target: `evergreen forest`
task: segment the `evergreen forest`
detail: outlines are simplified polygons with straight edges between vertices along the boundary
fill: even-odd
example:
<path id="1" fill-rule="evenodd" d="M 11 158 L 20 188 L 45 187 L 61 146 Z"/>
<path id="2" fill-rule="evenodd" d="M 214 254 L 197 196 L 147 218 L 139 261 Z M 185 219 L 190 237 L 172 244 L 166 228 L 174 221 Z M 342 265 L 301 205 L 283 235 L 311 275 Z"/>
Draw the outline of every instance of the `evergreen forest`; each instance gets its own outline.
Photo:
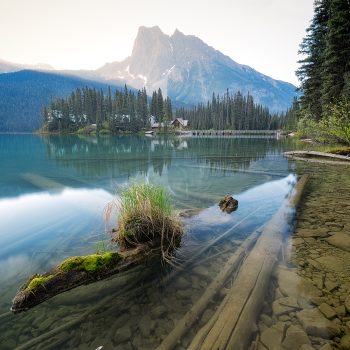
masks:
<path id="1" fill-rule="evenodd" d="M 243 96 L 239 91 L 231 96 L 228 91 L 222 96 L 213 94 L 212 99 L 205 104 L 199 104 L 195 107 L 188 109 L 181 108 L 176 110 L 176 116 L 184 119 L 188 119 L 192 129 L 205 130 L 213 129 L 220 130 L 274 130 L 279 129 L 283 126 L 284 119 L 283 115 L 271 114 L 268 108 L 254 103 L 254 99 L 251 95 Z"/>
<path id="2" fill-rule="evenodd" d="M 239 91 L 233 95 L 227 93 L 222 96 L 213 94 L 212 100 L 205 105 L 199 104 L 194 107 L 172 109 L 172 100 L 168 97 L 164 98 L 161 89 L 153 92 L 149 98 L 145 88 L 136 92 L 126 87 L 122 90 L 112 92 L 109 87 L 107 93 L 100 89 L 86 87 L 78 88 L 67 97 L 54 99 L 44 108 L 43 113 L 45 124 L 43 129 L 52 132 L 83 132 L 91 130 L 91 124 L 95 127 L 95 131 L 105 133 L 130 132 L 137 132 L 143 129 L 147 129 L 156 124 L 161 129 L 166 131 L 171 121 L 175 118 L 187 119 L 191 129 L 199 129 L 204 130 L 211 129 L 226 130 L 224 129 L 246 130 L 279 129 L 283 122 L 283 117 L 278 115 L 272 115 L 267 108 L 254 103 L 252 95 L 243 96 Z"/>
<path id="3" fill-rule="evenodd" d="M 300 82 L 300 89 L 302 93 L 300 100 L 295 100 L 286 117 L 286 127 L 291 130 L 297 129 L 302 136 L 307 136 L 322 142 L 337 142 L 350 144 L 350 4 L 349 0 L 315 0 L 314 5 L 314 15 L 306 35 L 301 44 L 299 53 L 302 57 L 299 68 L 296 73 Z"/>

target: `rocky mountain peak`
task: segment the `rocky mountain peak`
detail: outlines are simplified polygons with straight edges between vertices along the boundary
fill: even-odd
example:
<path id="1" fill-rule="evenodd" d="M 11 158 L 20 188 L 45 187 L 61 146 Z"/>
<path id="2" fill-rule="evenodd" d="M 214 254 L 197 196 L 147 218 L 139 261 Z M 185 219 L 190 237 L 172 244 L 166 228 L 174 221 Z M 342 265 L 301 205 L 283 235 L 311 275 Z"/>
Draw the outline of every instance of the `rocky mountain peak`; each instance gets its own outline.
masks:
<path id="1" fill-rule="evenodd" d="M 148 49 L 157 47 L 161 45 L 166 41 L 168 41 L 169 37 L 161 31 L 158 26 L 150 27 L 141 26 L 138 31 L 137 36 L 135 40 L 132 52 L 132 56 L 142 53 Z"/>
<path id="2" fill-rule="evenodd" d="M 171 37 L 174 38 L 179 37 L 183 37 L 186 35 L 184 34 L 180 31 L 180 30 L 176 28 L 174 32 Z"/>
<path id="3" fill-rule="evenodd" d="M 275 80 L 256 71 L 250 67 L 239 64 L 207 44 L 197 37 L 192 35 L 186 35 L 177 29 L 170 36 L 162 32 L 158 26 L 150 27 L 141 26 L 138 31 L 134 44 L 131 56 L 120 62 L 115 62 L 102 67 L 95 72 L 107 80 L 118 80 L 136 88 L 146 87 L 149 93 L 159 88 L 174 100 L 189 104 L 204 102 L 211 98 L 213 93 L 222 94 L 228 89 L 233 93 L 240 91 L 244 94 L 250 93 L 254 98 L 255 102 L 268 106 L 273 112 L 288 109 L 295 94 L 295 87 L 291 84 Z"/>

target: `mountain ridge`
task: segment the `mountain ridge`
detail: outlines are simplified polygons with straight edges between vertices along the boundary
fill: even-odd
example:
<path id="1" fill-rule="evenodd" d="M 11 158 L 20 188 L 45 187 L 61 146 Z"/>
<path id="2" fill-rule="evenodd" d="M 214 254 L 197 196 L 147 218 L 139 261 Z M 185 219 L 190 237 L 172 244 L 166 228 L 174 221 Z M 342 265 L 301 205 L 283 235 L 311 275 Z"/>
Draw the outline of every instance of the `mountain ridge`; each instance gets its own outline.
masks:
<path id="1" fill-rule="evenodd" d="M 16 72 L 17 71 L 24 70 L 28 70 L 49 71 L 55 71 L 55 70 L 51 65 L 43 63 L 31 64 L 26 64 L 10 62 L 6 60 L 0 58 L 0 74 Z"/>
<path id="2" fill-rule="evenodd" d="M 231 94 L 239 91 L 244 95 L 251 94 L 255 102 L 268 107 L 273 112 L 279 112 L 287 110 L 291 105 L 296 89 L 292 84 L 271 78 L 246 65 L 240 64 L 221 52 L 210 46 L 194 35 L 186 35 L 177 29 L 170 35 L 164 34 L 158 26 L 149 27 L 141 26 L 135 39 L 131 55 L 119 62 L 110 62 L 95 70 L 51 70 L 52 67 L 44 65 L 40 71 L 60 75 L 64 77 L 69 76 L 87 80 L 96 84 L 108 84 L 114 86 L 119 86 L 124 84 L 137 89 L 145 87 L 150 95 L 154 90 L 162 89 L 164 95 L 168 95 L 172 100 L 174 106 L 191 106 L 211 100 L 213 94 L 222 95 L 228 90 Z M 18 64 L 0 60 L 0 73 L 6 71 L 15 72 L 32 65 Z M 23 84 L 23 91 L 16 90 L 20 95 L 29 87 Z M 52 91 L 61 91 L 57 86 Z M 37 88 L 30 83 L 31 88 Z M 64 78 L 61 82 L 64 87 Z"/>
<path id="3" fill-rule="evenodd" d="M 176 29 L 172 35 L 164 34 L 158 26 L 150 27 L 140 26 L 135 40 L 131 55 L 122 61 L 118 62 L 109 62 L 95 71 L 98 75 L 107 81 L 120 80 L 131 86 L 138 88 L 145 86 L 148 91 L 156 90 L 160 87 L 162 91 L 176 101 L 192 104 L 199 102 L 205 102 L 211 98 L 213 93 L 222 94 L 228 89 L 233 93 L 240 91 L 244 94 L 250 93 L 257 102 L 267 106 L 273 111 L 282 111 L 290 107 L 293 98 L 296 94 L 294 85 L 267 76 L 246 65 L 240 64 L 221 52 L 210 46 L 194 35 L 186 35 Z"/>

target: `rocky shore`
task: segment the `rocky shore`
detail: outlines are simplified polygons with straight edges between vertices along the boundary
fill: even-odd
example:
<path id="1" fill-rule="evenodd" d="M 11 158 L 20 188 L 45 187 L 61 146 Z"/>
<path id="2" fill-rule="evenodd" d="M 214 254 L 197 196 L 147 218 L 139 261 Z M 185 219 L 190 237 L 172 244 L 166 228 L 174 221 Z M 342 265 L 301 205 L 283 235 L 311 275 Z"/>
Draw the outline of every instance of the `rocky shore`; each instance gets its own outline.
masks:
<path id="1" fill-rule="evenodd" d="M 258 336 L 251 349 L 267 350 L 283 349 L 298 350 L 309 350 L 313 349 L 324 350 L 340 349 L 345 350 L 350 349 L 350 200 L 350 181 L 349 172 L 340 172 L 323 173 L 319 168 L 317 174 L 312 177 L 309 190 L 306 194 L 303 202 L 298 211 L 298 220 L 293 236 L 287 240 L 283 256 L 272 281 L 271 296 L 271 301 L 265 305 L 264 311 L 261 315 L 258 324 Z"/>

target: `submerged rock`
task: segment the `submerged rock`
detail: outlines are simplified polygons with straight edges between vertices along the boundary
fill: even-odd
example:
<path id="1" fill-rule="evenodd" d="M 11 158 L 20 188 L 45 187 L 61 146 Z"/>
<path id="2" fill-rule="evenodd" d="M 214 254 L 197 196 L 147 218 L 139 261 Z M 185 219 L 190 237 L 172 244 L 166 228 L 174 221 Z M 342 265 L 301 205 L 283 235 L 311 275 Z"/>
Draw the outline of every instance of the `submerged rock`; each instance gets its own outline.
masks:
<path id="1" fill-rule="evenodd" d="M 288 314 L 293 311 L 296 310 L 292 307 L 290 307 L 285 305 L 281 305 L 279 302 L 279 300 L 275 300 L 272 305 L 272 310 L 274 315 L 279 316 L 283 315 Z"/>
<path id="2" fill-rule="evenodd" d="M 238 208 L 238 201 L 231 196 L 231 195 L 228 194 L 222 198 L 219 203 L 219 206 L 221 210 L 227 213 L 230 213 L 234 211 Z"/>
<path id="3" fill-rule="evenodd" d="M 293 311 L 300 308 L 298 304 L 297 299 L 294 297 L 286 297 L 275 300 L 272 305 L 273 314 L 277 316 L 288 314 Z"/>
<path id="4" fill-rule="evenodd" d="M 122 327 L 117 329 L 114 338 L 115 342 L 119 344 L 125 342 L 131 338 L 132 334 L 131 330 L 129 326 L 124 326 Z"/>
<path id="5" fill-rule="evenodd" d="M 326 344 L 322 346 L 319 350 L 333 350 L 333 347 L 328 343 L 326 343 Z"/>
<path id="6" fill-rule="evenodd" d="M 318 307 L 321 312 L 326 318 L 331 319 L 335 318 L 337 315 L 335 311 L 332 307 L 325 303 L 323 303 Z"/>
<path id="7" fill-rule="evenodd" d="M 345 350 L 350 350 L 350 335 L 346 335 L 342 337 L 339 346 L 340 344 L 340 349 Z"/>
<path id="8" fill-rule="evenodd" d="M 279 350 L 281 349 L 281 345 L 283 338 L 284 334 L 283 330 L 280 329 L 274 326 L 271 327 L 262 332 L 260 339 L 261 342 L 267 349 L 272 350 Z"/>
<path id="9" fill-rule="evenodd" d="M 304 298 L 308 300 L 314 297 L 318 297 L 322 296 L 322 292 L 317 288 L 313 285 L 311 281 L 298 275 L 294 269 L 288 269 L 280 266 L 277 272 L 277 276 L 279 288 L 283 295 L 288 296 L 299 298 Z"/>
<path id="10" fill-rule="evenodd" d="M 312 345 L 304 344 L 298 349 L 301 350 L 313 350 L 315 349 L 311 346 Z"/>
<path id="11" fill-rule="evenodd" d="M 311 343 L 307 335 L 303 329 L 299 326 L 295 326 L 293 325 L 288 328 L 288 329 L 286 333 L 286 336 L 282 344 L 283 348 L 292 350 L 296 349 L 300 349 L 301 346 L 305 344 L 306 345 L 311 345 Z"/>
<path id="12" fill-rule="evenodd" d="M 325 286 L 328 291 L 331 292 L 332 292 L 339 287 L 339 284 L 336 282 L 331 281 L 327 279 L 325 282 Z"/>
<path id="13" fill-rule="evenodd" d="M 299 229 L 296 231 L 296 235 L 300 237 L 307 238 L 327 237 L 329 236 L 328 231 L 327 229 L 318 228 L 316 229 L 309 229 L 301 228 L 303 229 Z"/>
<path id="14" fill-rule="evenodd" d="M 350 296 L 346 296 L 348 297 L 346 298 L 344 304 L 347 311 L 348 312 L 350 313 Z"/>
<path id="15" fill-rule="evenodd" d="M 336 247 L 346 251 L 350 252 L 350 235 L 349 235 L 345 233 L 338 232 L 333 235 L 332 236 L 325 239 L 328 243 Z"/>
<path id="16" fill-rule="evenodd" d="M 341 260 L 335 256 L 329 255 L 325 255 L 316 259 L 317 262 L 322 265 L 322 268 L 326 271 L 334 271 L 339 272 L 343 270 L 343 264 Z"/>
<path id="17" fill-rule="evenodd" d="M 329 339 L 339 335 L 341 331 L 338 325 L 324 317 L 318 309 L 314 308 L 315 309 L 306 309 L 298 312 L 296 316 L 302 325 L 307 334 L 314 336 L 321 337 L 327 339 Z"/>

